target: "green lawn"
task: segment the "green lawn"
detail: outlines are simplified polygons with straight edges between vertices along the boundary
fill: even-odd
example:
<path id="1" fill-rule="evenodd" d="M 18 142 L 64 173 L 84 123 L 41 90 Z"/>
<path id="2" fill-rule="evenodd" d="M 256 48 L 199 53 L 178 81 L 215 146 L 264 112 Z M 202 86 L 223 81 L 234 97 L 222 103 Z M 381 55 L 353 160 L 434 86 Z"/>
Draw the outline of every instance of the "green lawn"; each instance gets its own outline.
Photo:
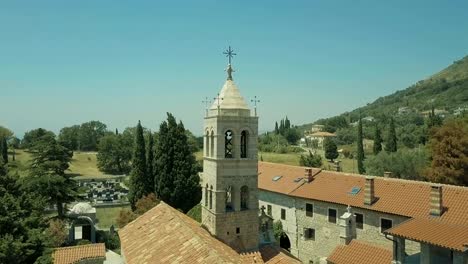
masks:
<path id="1" fill-rule="evenodd" d="M 69 168 L 66 172 L 67 173 L 77 176 L 75 179 L 103 178 L 111 178 L 115 176 L 105 174 L 100 171 L 97 166 L 97 161 L 96 152 L 74 152 Z M 30 165 L 30 162 L 32 158 L 32 154 L 25 150 L 15 150 L 16 156 L 15 154 L 16 161 L 12 161 L 12 152 L 10 152 L 9 163 L 9 168 L 13 173 L 18 172 L 20 176 L 25 176 Z"/>
<path id="2" fill-rule="evenodd" d="M 114 227 L 117 227 L 117 221 L 119 214 L 122 209 L 130 209 L 129 205 L 125 206 L 115 207 L 110 207 L 106 208 L 98 207 L 96 209 L 96 216 L 98 220 L 99 218 L 99 222 L 98 224 L 99 228 L 106 229 L 110 228 L 111 225 L 114 225 Z"/>

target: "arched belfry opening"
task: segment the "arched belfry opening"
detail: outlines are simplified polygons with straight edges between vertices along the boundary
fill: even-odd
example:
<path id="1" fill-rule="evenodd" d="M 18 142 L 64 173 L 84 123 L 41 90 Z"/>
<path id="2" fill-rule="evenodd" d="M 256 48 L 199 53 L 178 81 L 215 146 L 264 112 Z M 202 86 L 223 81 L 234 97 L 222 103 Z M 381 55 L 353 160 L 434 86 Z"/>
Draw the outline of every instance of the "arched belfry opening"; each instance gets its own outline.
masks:
<path id="1" fill-rule="evenodd" d="M 241 140 L 240 144 L 241 158 L 247 158 L 248 156 L 248 131 L 245 130 L 241 132 Z"/>
<path id="2" fill-rule="evenodd" d="M 209 154 L 210 148 L 210 136 L 209 131 L 206 131 L 205 140 L 205 156 L 208 157 L 210 156 L 210 152 Z"/>
<path id="3" fill-rule="evenodd" d="M 211 131 L 209 148 L 210 148 L 209 153 L 210 151 L 209 155 L 210 157 L 214 157 L 214 152 L 215 142 L 214 131 Z"/>
<path id="4" fill-rule="evenodd" d="M 233 130 L 227 130 L 225 133 L 225 158 L 232 158 L 234 157 L 233 152 L 233 145 L 234 135 L 232 131 Z"/>
<path id="5" fill-rule="evenodd" d="M 244 185 L 244 186 L 241 187 L 240 197 L 241 201 L 241 210 L 247 210 L 249 206 L 249 191 L 248 187 Z"/>
<path id="6" fill-rule="evenodd" d="M 228 211 L 232 211 L 234 210 L 233 203 L 233 198 L 232 196 L 233 192 L 233 188 L 232 186 L 228 186 L 226 189 L 225 206 L 226 206 L 225 208 L 228 213 Z"/>

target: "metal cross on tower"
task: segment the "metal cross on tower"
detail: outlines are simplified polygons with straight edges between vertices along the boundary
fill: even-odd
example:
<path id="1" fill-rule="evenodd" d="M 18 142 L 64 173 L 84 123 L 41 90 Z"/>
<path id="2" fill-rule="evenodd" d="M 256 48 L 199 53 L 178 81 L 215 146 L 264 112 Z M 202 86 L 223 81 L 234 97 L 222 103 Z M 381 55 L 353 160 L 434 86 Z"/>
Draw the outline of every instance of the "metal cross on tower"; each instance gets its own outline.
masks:
<path id="1" fill-rule="evenodd" d="M 219 93 L 216 95 L 218 96 L 213 99 L 217 101 L 217 102 L 218 116 L 220 112 L 220 101 L 221 101 L 225 98 L 221 98 Z"/>
<path id="2" fill-rule="evenodd" d="M 257 99 L 257 96 L 255 96 L 253 97 L 255 98 L 250 101 L 254 103 L 254 108 L 255 116 L 257 116 L 257 103 L 258 103 L 261 101 Z"/>
<path id="3" fill-rule="evenodd" d="M 234 50 L 229 46 L 227 50 L 222 53 L 226 55 L 227 58 L 228 56 L 228 62 L 229 66 L 231 64 L 231 60 L 233 57 L 234 56 L 238 54 L 234 53 Z"/>
<path id="4" fill-rule="evenodd" d="M 205 105 L 206 116 L 208 116 L 208 110 L 209 104 L 212 102 L 207 98 L 209 97 L 205 97 L 205 99 L 201 102 L 206 104 Z"/>

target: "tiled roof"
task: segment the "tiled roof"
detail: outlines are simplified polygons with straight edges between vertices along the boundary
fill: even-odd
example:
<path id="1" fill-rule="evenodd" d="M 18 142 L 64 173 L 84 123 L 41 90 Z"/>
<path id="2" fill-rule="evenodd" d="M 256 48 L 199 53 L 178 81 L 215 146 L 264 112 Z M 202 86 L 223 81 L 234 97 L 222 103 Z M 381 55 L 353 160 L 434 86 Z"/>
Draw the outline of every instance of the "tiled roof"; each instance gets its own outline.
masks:
<path id="1" fill-rule="evenodd" d="M 105 259 L 106 252 L 104 243 L 94 244 L 59 248 L 55 249 L 52 255 L 54 264 L 70 264 L 77 263 L 78 261 L 94 259 Z"/>
<path id="2" fill-rule="evenodd" d="M 389 230 L 384 232 L 395 236 L 401 237 L 415 241 L 422 242 L 458 251 L 465 251 L 466 249 L 464 245 L 468 244 L 468 226 L 445 224 L 437 220 L 419 219 L 411 219 Z"/>
<path id="3" fill-rule="evenodd" d="M 119 231 L 121 242 L 122 253 L 125 259 L 128 264 L 171 263 L 264 263 L 264 259 L 269 260 L 265 263 L 296 263 L 297 260 L 281 251 L 277 250 L 275 255 L 267 248 L 263 248 L 258 251 L 240 254 L 230 247 L 214 237 L 197 222 L 163 202 L 162 202 L 132 222 Z M 269 254 L 267 259 L 262 254 Z"/>
<path id="4" fill-rule="evenodd" d="M 268 246 L 264 246 L 257 251 L 245 253 L 241 253 L 242 263 L 254 263 L 277 264 L 300 264 L 301 262 L 284 250 L 270 245 L 266 245 Z"/>
<path id="5" fill-rule="evenodd" d="M 320 132 L 316 132 L 309 135 L 312 137 L 335 137 L 336 135 L 337 134 L 327 132 L 325 131 L 318 131 Z"/>
<path id="6" fill-rule="evenodd" d="M 259 162 L 259 178 L 258 185 L 260 189 L 277 192 L 307 199 L 317 200 L 363 208 L 402 216 L 424 218 L 430 218 L 430 195 L 431 187 L 430 183 L 380 177 L 375 177 L 374 189 L 377 200 L 370 206 L 364 205 L 364 197 L 365 177 L 361 175 L 327 171 L 322 171 L 315 175 L 312 182 L 303 184 L 291 192 L 290 183 L 280 186 L 280 184 L 274 185 L 263 179 L 268 179 L 276 175 L 288 174 L 292 171 L 298 175 L 305 169 L 300 167 L 280 164 L 264 166 L 263 162 Z M 443 185 L 442 192 L 443 207 L 445 208 L 444 213 L 438 218 L 447 223 L 463 225 L 468 226 L 468 188 L 448 185 Z M 354 187 L 358 187 L 360 190 L 356 195 L 349 194 Z"/>
<path id="7" fill-rule="evenodd" d="M 375 246 L 356 240 L 352 240 L 349 245 L 341 245 L 337 247 L 327 259 L 328 262 L 334 264 L 390 264 L 392 261 L 392 251 L 387 249 Z"/>
<path id="8" fill-rule="evenodd" d="M 163 263 L 238 263 L 241 257 L 231 248 L 213 237 L 195 221 L 187 216 L 166 204 L 162 202 L 161 203 L 118 231 L 121 241 L 122 253 L 128 264 Z"/>
<path id="9" fill-rule="evenodd" d="M 280 164 L 264 162 L 259 162 L 258 169 L 259 169 L 258 186 L 263 189 L 274 192 L 283 193 L 289 193 L 293 191 L 303 184 L 305 183 L 304 177 L 305 173 L 305 167 L 291 166 L 284 166 Z M 312 175 L 316 174 L 321 170 L 317 169 L 313 169 Z M 274 180 L 276 176 L 277 180 Z"/>

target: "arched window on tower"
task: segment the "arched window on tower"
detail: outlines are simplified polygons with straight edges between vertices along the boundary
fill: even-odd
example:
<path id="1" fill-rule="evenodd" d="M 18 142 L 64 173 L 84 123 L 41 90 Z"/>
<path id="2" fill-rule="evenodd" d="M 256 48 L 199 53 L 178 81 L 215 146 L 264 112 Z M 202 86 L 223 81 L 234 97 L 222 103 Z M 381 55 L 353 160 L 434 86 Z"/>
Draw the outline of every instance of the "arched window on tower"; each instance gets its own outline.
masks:
<path id="1" fill-rule="evenodd" d="M 206 184 L 205 193 L 205 204 L 204 202 L 206 208 L 208 205 L 208 193 L 209 191 L 208 184 Z"/>
<path id="2" fill-rule="evenodd" d="M 249 197 L 249 192 L 248 187 L 244 185 L 244 186 L 241 187 L 240 200 L 241 198 L 241 210 L 245 210 L 248 209 Z"/>
<path id="3" fill-rule="evenodd" d="M 232 186 L 228 186 L 226 189 L 226 195 L 225 199 L 226 211 L 233 211 L 232 194 Z"/>
<path id="4" fill-rule="evenodd" d="M 214 131 L 211 131 L 210 142 L 210 151 L 209 155 L 210 157 L 214 157 L 214 148 L 215 144 Z"/>
<path id="5" fill-rule="evenodd" d="M 205 142 L 205 156 L 207 157 L 209 156 L 210 142 L 210 138 L 209 131 L 206 131 Z"/>
<path id="6" fill-rule="evenodd" d="M 233 137 L 234 139 L 233 132 L 230 130 L 229 130 L 225 132 L 225 158 L 233 158 Z"/>
<path id="7" fill-rule="evenodd" d="M 241 158 L 247 158 L 248 156 L 247 149 L 248 151 L 248 132 L 245 130 L 241 132 L 241 146 L 240 144 L 241 152 Z"/>
<path id="8" fill-rule="evenodd" d="M 213 187 L 211 185 L 210 189 L 209 198 L 209 209 L 212 209 L 212 197 L 213 199 L 212 195 L 213 191 Z"/>

